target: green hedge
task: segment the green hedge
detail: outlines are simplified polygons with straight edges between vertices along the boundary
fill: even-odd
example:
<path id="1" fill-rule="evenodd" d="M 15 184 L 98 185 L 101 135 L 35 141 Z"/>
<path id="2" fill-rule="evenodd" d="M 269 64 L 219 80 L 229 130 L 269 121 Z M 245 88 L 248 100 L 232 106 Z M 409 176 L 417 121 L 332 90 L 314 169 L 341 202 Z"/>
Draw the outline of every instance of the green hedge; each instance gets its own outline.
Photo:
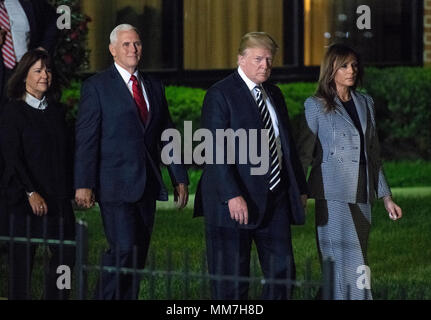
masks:
<path id="1" fill-rule="evenodd" d="M 375 101 L 377 122 L 382 149 L 382 156 L 387 159 L 413 159 L 418 158 L 431 159 L 431 68 L 409 67 L 394 67 L 381 69 L 367 68 L 365 73 L 364 90 L 370 94 Z M 194 130 L 200 127 L 201 108 L 206 91 L 202 89 L 177 86 L 166 86 L 166 95 L 173 121 L 179 130 L 183 131 L 184 121 L 188 120 L 192 121 Z M 313 94 L 316 88 L 316 83 L 299 83 L 278 84 L 284 96 L 293 126 L 294 136 L 297 136 L 304 121 L 304 111 L 303 106 L 305 99 Z M 76 115 L 76 108 L 79 98 L 80 82 L 72 82 L 71 86 L 63 92 L 63 102 L 71 106 L 68 118 L 73 119 Z"/>
<path id="2" fill-rule="evenodd" d="M 402 188 L 427 187 L 431 187 L 431 161 L 415 160 L 413 161 L 387 161 L 383 163 L 385 174 L 391 188 Z M 188 172 L 190 184 L 189 185 L 189 193 L 195 193 L 196 191 L 198 182 L 202 173 L 202 170 L 194 168 L 190 168 Z M 167 169 L 164 167 L 162 170 L 163 179 L 170 193 L 173 193 L 173 189 Z"/>
<path id="3" fill-rule="evenodd" d="M 371 95 L 375 102 L 377 123 L 383 158 L 390 159 L 431 159 L 431 68 L 411 67 L 393 67 L 384 69 L 366 68 L 363 90 Z M 312 95 L 316 87 L 316 83 L 291 83 L 279 85 L 284 95 L 292 122 L 294 135 L 298 135 L 303 117 L 303 103 L 308 96 Z"/>
<path id="4" fill-rule="evenodd" d="M 200 123 L 201 109 L 206 91 L 202 89 L 179 86 L 166 86 L 165 91 L 167 101 L 169 106 L 172 119 L 178 129 L 183 133 L 184 121 L 192 121 L 193 129 L 196 129 L 200 127 Z"/>
<path id="5" fill-rule="evenodd" d="M 284 96 L 285 100 L 289 113 L 290 118 L 292 121 L 304 113 L 304 102 L 309 96 L 313 95 L 316 89 L 317 85 L 316 83 L 296 82 L 297 83 L 279 84 L 277 85 L 281 90 Z"/>
<path id="6" fill-rule="evenodd" d="M 407 67 L 393 67 L 382 69 L 369 68 L 366 70 L 365 87 L 367 91 L 375 100 L 379 132 L 383 151 L 389 158 L 398 159 L 419 157 L 431 160 L 431 68 Z"/>
<path id="7" fill-rule="evenodd" d="M 317 87 L 317 83 L 297 82 L 299 83 L 278 84 L 278 86 L 281 90 L 283 94 L 289 114 L 293 135 L 294 140 L 296 141 L 302 129 L 302 127 L 306 125 L 305 121 L 304 112 L 304 102 L 309 96 L 313 95 Z"/>
<path id="8" fill-rule="evenodd" d="M 62 90 L 62 93 L 61 102 L 68 106 L 68 110 L 67 117 L 68 122 L 72 122 L 76 119 L 79 101 L 80 99 L 81 82 L 76 80 L 72 80 L 68 87 Z"/>

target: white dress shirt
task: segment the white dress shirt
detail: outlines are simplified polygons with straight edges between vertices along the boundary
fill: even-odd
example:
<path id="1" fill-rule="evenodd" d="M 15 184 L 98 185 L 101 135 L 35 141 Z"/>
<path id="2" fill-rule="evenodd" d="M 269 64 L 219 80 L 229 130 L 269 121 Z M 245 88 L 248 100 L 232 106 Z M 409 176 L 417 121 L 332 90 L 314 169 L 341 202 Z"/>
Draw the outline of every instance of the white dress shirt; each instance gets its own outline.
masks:
<path id="1" fill-rule="evenodd" d="M 278 119 L 276 114 L 272 103 L 270 97 L 266 93 L 262 85 L 261 87 L 260 85 L 262 94 L 269 112 L 273 126 L 276 139 L 277 152 L 279 163 L 280 169 L 283 167 L 282 162 L 283 156 L 281 142 L 279 135 Z M 240 76 L 246 84 L 257 103 L 257 99 L 254 88 L 258 85 L 248 78 L 242 70 L 240 66 L 238 68 L 238 72 Z"/>
<path id="2" fill-rule="evenodd" d="M 265 102 L 268 108 L 272 122 L 275 136 L 277 137 L 279 136 L 278 119 L 273 106 L 269 97 L 266 93 L 262 85 L 261 88 L 262 94 L 265 100 Z M 259 85 L 255 83 L 248 78 L 242 70 L 241 67 L 238 67 L 238 72 L 241 77 L 246 84 L 255 100 L 256 100 L 255 90 L 254 89 L 254 88 Z"/>
<path id="3" fill-rule="evenodd" d="M 24 54 L 28 51 L 28 47 L 30 40 L 30 27 L 28 19 L 23 8 L 18 0 L 5 0 L 4 2 L 6 9 L 8 13 L 10 23 L 12 40 L 17 62 L 19 62 Z"/>
<path id="4" fill-rule="evenodd" d="M 131 76 L 131 74 L 126 70 L 120 66 L 116 63 L 114 63 L 115 67 L 116 67 L 127 86 L 132 96 L 133 96 L 133 90 L 132 85 L 133 87 L 133 81 L 130 80 Z M 147 107 L 148 111 L 150 109 L 148 97 L 144 86 L 142 81 L 139 76 L 139 72 L 136 70 L 133 75 L 135 75 L 141 85 L 142 90 L 144 98 L 146 102 Z"/>
<path id="5" fill-rule="evenodd" d="M 40 110 L 44 110 L 47 108 L 48 104 L 47 100 L 46 100 L 45 96 L 40 100 L 33 96 L 27 92 L 26 93 L 24 101 L 33 108 Z"/>

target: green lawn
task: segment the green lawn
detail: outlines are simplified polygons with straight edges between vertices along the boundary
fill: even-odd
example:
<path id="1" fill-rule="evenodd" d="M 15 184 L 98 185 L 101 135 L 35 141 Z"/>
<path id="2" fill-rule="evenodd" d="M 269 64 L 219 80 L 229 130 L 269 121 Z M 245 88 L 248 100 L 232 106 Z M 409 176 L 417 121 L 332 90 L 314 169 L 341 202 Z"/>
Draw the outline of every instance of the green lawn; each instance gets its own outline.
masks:
<path id="1" fill-rule="evenodd" d="M 390 186 L 403 187 L 427 187 L 431 186 L 431 161 L 415 160 L 417 161 L 390 161 L 384 162 L 384 168 L 387 179 Z"/>
<path id="2" fill-rule="evenodd" d="M 385 298 L 394 299 L 431 299 L 431 239 L 431 219 L 429 219 L 431 199 L 431 188 L 406 189 L 396 188 L 393 193 L 396 201 L 404 210 L 404 218 L 394 223 L 388 218 L 381 201 L 377 202 L 373 209 L 372 229 L 369 244 L 369 258 L 372 275 L 372 285 L 375 299 Z M 202 262 L 205 250 L 203 218 L 192 218 L 192 210 L 188 208 L 182 211 L 175 211 L 170 203 L 159 203 L 152 242 L 149 265 L 158 270 L 168 270 L 185 271 L 185 259 L 188 254 L 189 271 L 196 273 L 207 272 Z M 310 201 L 305 226 L 292 226 L 294 251 L 297 268 L 297 280 L 304 280 L 306 275 L 305 269 L 308 262 L 311 266 L 311 278 L 317 281 L 320 277 L 320 268 L 315 243 L 314 220 L 314 203 Z M 189 298 L 209 298 L 207 284 L 197 280 L 188 282 L 190 289 L 185 297 L 186 283 L 183 278 L 174 275 L 170 277 L 161 274 L 152 282 L 145 278 L 142 283 L 141 298 L 154 298 L 159 299 L 172 298 L 176 299 Z M 91 263 L 96 264 L 102 248 L 105 244 L 101 230 L 100 217 L 96 209 L 85 213 L 81 212 L 77 215 L 88 221 L 90 233 Z M 252 297 L 257 297 L 261 286 L 253 285 L 251 292 Z M 258 263 L 252 263 L 252 274 L 260 275 Z M 303 298 L 304 290 L 300 289 L 295 292 L 295 298 Z M 94 286 L 95 279 L 91 277 L 90 287 Z"/>
<path id="3" fill-rule="evenodd" d="M 430 217 L 431 205 L 431 187 L 420 187 L 416 188 L 393 188 L 395 200 L 403 208 L 404 218 L 397 222 L 391 221 L 384 210 L 382 202 L 377 202 L 373 208 L 372 229 L 369 244 L 369 261 L 372 274 L 372 286 L 375 299 L 431 299 L 431 221 Z M 205 242 L 202 218 L 192 218 L 192 210 L 193 196 L 186 210 L 178 211 L 173 209 L 172 196 L 169 203 L 159 203 L 147 267 L 164 271 L 169 270 L 180 271 L 206 275 L 206 266 L 204 262 Z M 177 275 L 155 274 L 153 278 L 145 277 L 142 282 L 140 298 L 167 299 L 209 299 L 208 285 L 206 281 L 201 281 L 191 278 L 187 281 Z M 318 281 L 320 277 L 320 268 L 316 250 L 314 226 L 314 201 L 309 201 L 306 225 L 292 227 L 294 252 L 297 269 L 297 281 L 305 280 L 307 262 L 311 269 L 311 279 Z M 100 255 L 106 246 L 98 208 L 86 211 L 77 211 L 77 217 L 87 221 L 89 229 L 90 264 L 99 265 Z M 42 280 L 42 268 L 38 267 L 35 271 L 33 286 L 33 297 L 41 296 Z M 0 297 L 6 295 L 6 287 L 7 271 L 4 264 L 0 264 Z M 250 293 L 252 298 L 259 297 L 260 283 L 251 285 Z M 95 285 L 96 273 L 90 273 L 89 280 L 90 296 Z M 259 265 L 253 258 L 252 275 L 260 276 Z M 299 287 L 294 297 L 300 299 L 304 298 L 305 289 Z M 42 265 L 42 257 L 39 250 L 36 266 Z M 317 289 L 313 288 L 310 294 L 315 295 Z"/>

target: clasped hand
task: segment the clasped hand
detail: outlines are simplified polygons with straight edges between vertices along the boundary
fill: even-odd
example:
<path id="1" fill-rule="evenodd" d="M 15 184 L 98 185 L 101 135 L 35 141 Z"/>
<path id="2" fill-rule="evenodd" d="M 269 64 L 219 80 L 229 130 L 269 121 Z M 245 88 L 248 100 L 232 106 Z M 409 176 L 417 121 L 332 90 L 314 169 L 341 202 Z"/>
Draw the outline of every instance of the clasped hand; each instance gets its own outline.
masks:
<path id="1" fill-rule="evenodd" d="M 94 194 L 92 190 L 87 188 L 81 188 L 76 190 L 75 196 L 75 200 L 78 206 L 85 208 L 90 208 L 94 206 L 95 200 Z"/>

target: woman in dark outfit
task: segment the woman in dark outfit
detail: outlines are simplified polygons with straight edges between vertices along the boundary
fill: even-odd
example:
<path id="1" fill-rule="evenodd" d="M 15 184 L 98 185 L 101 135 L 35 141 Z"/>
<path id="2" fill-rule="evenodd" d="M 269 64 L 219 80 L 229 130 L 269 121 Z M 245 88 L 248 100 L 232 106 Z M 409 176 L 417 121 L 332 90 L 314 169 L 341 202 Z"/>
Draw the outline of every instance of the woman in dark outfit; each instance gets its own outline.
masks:
<path id="1" fill-rule="evenodd" d="M 59 92 L 56 88 L 51 71 L 51 59 L 46 51 L 38 49 L 26 52 L 8 83 L 8 95 L 11 101 L 5 106 L 0 125 L 0 144 L 5 163 L 3 181 L 7 186 L 7 197 L 9 217 L 9 234 L 15 236 L 28 236 L 39 238 L 73 240 L 75 220 L 71 202 L 73 196 L 72 173 L 72 158 L 70 141 L 65 119 L 65 111 L 58 103 Z M 36 249 L 36 245 L 32 245 L 28 256 L 26 244 L 15 244 L 13 250 L 10 250 L 10 264 L 9 299 L 30 299 L 30 292 L 31 272 Z M 74 262 L 74 247 L 67 246 L 50 245 L 51 257 L 49 263 L 44 291 L 45 299 L 59 299 L 66 298 L 69 290 L 58 290 L 56 283 L 58 275 L 56 272 L 59 265 L 67 265 L 72 269 Z"/>
<path id="2" fill-rule="evenodd" d="M 357 53 L 346 45 L 336 44 L 329 47 L 322 62 L 318 87 L 316 94 L 305 101 L 305 113 L 307 126 L 298 142 L 301 160 L 306 171 L 312 165 L 308 182 L 311 198 L 315 199 L 315 209 L 318 249 L 321 258 L 326 259 L 330 258 L 334 261 L 335 275 L 334 299 L 372 299 L 370 287 L 370 270 L 367 264 L 367 244 L 371 223 L 371 204 L 375 198 L 382 198 L 390 219 L 396 220 L 402 217 L 402 210 L 392 199 L 390 190 L 383 172 L 376 126 L 374 104 L 371 97 L 355 90 L 361 79 L 362 71 L 361 62 Z"/>

